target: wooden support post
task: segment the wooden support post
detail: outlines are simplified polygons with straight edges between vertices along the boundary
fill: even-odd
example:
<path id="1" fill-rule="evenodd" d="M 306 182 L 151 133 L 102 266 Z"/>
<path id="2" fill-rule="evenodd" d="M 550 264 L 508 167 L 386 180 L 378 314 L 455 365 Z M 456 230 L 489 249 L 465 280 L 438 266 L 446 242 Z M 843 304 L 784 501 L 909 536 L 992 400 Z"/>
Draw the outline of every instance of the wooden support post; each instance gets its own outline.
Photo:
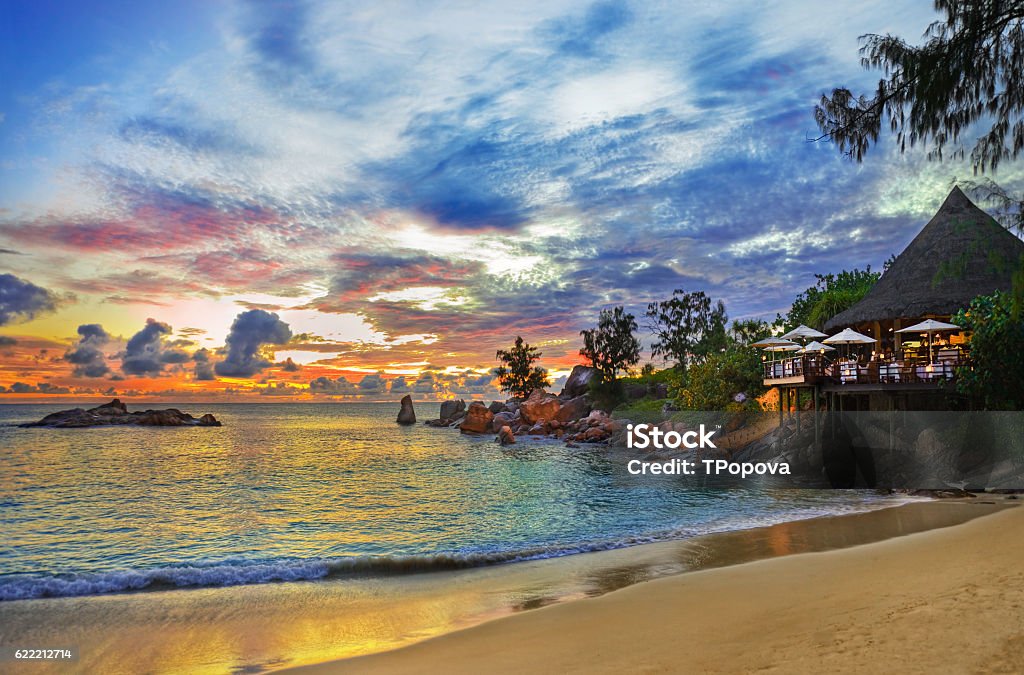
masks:
<path id="1" fill-rule="evenodd" d="M 818 385 L 814 385 L 812 392 L 814 398 L 813 403 L 814 425 L 814 444 L 816 456 L 820 453 L 820 430 L 819 413 L 818 390 Z"/>
<path id="2" fill-rule="evenodd" d="M 778 388 L 778 399 L 779 421 L 779 427 L 782 428 L 784 424 L 783 413 L 783 389 L 780 385 Z"/>

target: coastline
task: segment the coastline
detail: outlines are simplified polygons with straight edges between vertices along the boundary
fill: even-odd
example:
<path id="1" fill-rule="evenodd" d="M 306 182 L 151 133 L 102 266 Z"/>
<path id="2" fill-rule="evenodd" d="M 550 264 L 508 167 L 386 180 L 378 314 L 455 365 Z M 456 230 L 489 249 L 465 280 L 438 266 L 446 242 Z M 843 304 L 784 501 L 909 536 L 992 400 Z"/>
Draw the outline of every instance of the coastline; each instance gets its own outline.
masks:
<path id="1" fill-rule="evenodd" d="M 820 525 L 859 521 L 854 528 L 865 534 L 880 523 L 897 524 L 911 513 L 985 511 L 967 520 L 849 546 L 748 561 L 739 560 L 631 585 L 600 595 L 509 616 L 431 638 L 399 649 L 282 671 L 300 674 L 421 672 L 426 663 L 449 672 L 746 672 L 777 669 L 784 672 L 876 672 L 887 668 L 905 672 L 1019 672 L 1024 665 L 1024 575 L 1018 563 L 1024 556 L 1024 538 L 1005 535 L 1024 530 L 1024 509 L 998 496 L 982 495 L 978 500 L 913 504 L 854 515 L 817 519 Z"/>
<path id="2" fill-rule="evenodd" d="M 19 644 L 68 644 L 80 647 L 80 660 L 70 669 L 74 672 L 260 672 L 297 667 L 324 668 L 318 672 L 362 670 L 366 659 L 383 658 L 385 671 L 391 658 L 413 648 L 476 633 L 471 632 L 559 608 L 590 607 L 592 601 L 656 583 L 735 569 L 763 559 L 801 559 L 817 551 L 846 550 L 871 541 L 909 538 L 901 535 L 950 527 L 1000 510 L 1013 503 L 990 494 L 969 500 L 922 500 L 849 514 L 825 516 L 606 551 L 471 569 L 376 577 L 11 601 L 0 603 L 0 617 L 5 625 L 18 627 L 5 636 Z M 513 656 L 520 649 L 515 637 L 498 637 Z M 516 671 L 515 658 L 506 668 Z"/>

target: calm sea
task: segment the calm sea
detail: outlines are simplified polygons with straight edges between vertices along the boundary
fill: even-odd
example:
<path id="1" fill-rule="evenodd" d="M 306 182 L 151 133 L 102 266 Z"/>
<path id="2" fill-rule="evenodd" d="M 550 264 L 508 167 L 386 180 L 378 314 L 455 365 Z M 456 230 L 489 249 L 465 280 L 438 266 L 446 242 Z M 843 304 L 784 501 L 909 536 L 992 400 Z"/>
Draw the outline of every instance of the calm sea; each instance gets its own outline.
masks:
<path id="1" fill-rule="evenodd" d="M 188 404 L 133 405 L 129 407 L 178 407 L 196 415 L 211 412 L 225 424 L 220 428 L 165 428 L 21 429 L 15 425 L 70 406 L 0 404 L 0 600 L 109 593 L 148 588 L 217 586 L 449 569 L 567 555 L 879 507 L 885 499 L 870 493 L 767 489 L 748 484 L 742 488 L 693 490 L 671 478 L 629 477 L 624 470 L 622 456 L 603 448 L 570 449 L 552 440 L 527 440 L 503 449 L 489 437 L 462 436 L 457 431 L 395 424 L 397 404 Z M 437 414 L 437 403 L 416 405 L 421 420 Z"/>

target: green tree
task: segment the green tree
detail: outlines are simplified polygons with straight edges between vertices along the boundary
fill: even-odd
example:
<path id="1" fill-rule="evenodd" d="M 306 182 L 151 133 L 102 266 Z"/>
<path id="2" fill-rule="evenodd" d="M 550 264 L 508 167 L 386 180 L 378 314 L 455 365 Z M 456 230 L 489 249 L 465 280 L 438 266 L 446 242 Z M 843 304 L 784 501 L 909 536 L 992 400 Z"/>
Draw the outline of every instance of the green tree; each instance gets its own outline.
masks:
<path id="1" fill-rule="evenodd" d="M 521 336 L 517 336 L 513 347 L 508 350 L 497 349 L 496 358 L 504 364 L 494 370 L 502 391 L 510 392 L 514 397 L 527 398 L 534 389 L 544 388 L 550 384 L 546 370 L 533 364 L 541 358 L 542 354 L 537 348 L 526 343 Z"/>
<path id="2" fill-rule="evenodd" d="M 579 353 L 591 362 L 592 366 L 600 373 L 602 382 L 612 382 L 616 380 L 619 371 L 627 370 L 639 362 L 641 344 L 634 334 L 638 327 L 633 315 L 625 312 L 624 308 L 620 306 L 610 310 L 601 310 L 597 327 L 580 332 L 585 344 Z"/>
<path id="3" fill-rule="evenodd" d="M 928 148 L 928 159 L 964 158 L 963 133 L 976 124 L 989 127 L 975 142 L 969 156 L 976 172 L 996 169 L 1003 159 L 1016 159 L 1024 149 L 1024 2 L 1017 0 L 935 0 L 935 9 L 945 17 L 932 23 L 924 33 L 925 43 L 915 47 L 899 36 L 871 34 L 862 37 L 861 62 L 864 67 L 881 70 L 883 75 L 873 95 L 856 95 L 847 88 L 834 88 L 830 95 L 823 95 L 814 113 L 823 138 L 832 140 L 845 155 L 861 162 L 869 147 L 878 141 L 885 121 L 894 135 L 901 153 L 919 144 Z"/>
<path id="4" fill-rule="evenodd" d="M 703 291 L 689 293 L 677 288 L 670 299 L 648 305 L 646 315 L 649 321 L 649 328 L 655 339 L 651 346 L 652 355 L 665 357 L 674 363 L 675 368 L 685 374 L 687 368 L 690 364 L 704 360 L 710 354 L 725 348 L 727 341 L 727 317 L 724 305 L 721 301 L 713 304 L 711 300 Z"/>
<path id="5" fill-rule="evenodd" d="M 770 324 L 765 321 L 759 319 L 735 320 L 730 330 L 730 338 L 731 342 L 742 346 L 746 346 L 761 339 L 768 337 L 772 332 Z"/>
<path id="6" fill-rule="evenodd" d="M 689 370 L 685 387 L 681 388 L 676 397 L 676 404 L 680 409 L 709 411 L 744 410 L 759 408 L 755 399 L 764 392 L 762 365 L 757 350 L 734 343 L 724 351 L 709 355 L 703 362 L 693 365 Z"/>
<path id="7" fill-rule="evenodd" d="M 802 324 L 821 330 L 829 319 L 860 301 L 871 289 L 880 277 L 880 273 L 872 273 L 869 265 L 866 270 L 843 271 L 838 274 L 815 275 L 816 283 L 796 296 L 787 316 L 778 315 L 774 325 L 788 331 Z"/>
<path id="8" fill-rule="evenodd" d="M 956 386 L 960 393 L 982 400 L 987 408 L 1020 410 L 1024 409 L 1024 348 L 1024 319 L 1014 315 L 1012 297 L 1008 294 L 997 291 L 992 295 L 976 297 L 967 309 L 962 310 L 951 319 L 953 323 L 973 332 L 970 344 L 970 362 L 957 368 Z"/>

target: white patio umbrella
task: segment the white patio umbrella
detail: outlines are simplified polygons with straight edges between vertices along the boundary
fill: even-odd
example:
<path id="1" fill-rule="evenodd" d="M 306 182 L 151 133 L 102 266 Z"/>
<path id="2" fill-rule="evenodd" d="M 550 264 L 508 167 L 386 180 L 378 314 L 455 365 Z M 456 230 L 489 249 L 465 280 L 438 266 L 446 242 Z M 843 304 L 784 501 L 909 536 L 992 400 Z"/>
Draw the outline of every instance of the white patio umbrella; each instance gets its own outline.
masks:
<path id="1" fill-rule="evenodd" d="M 876 339 L 862 334 L 849 328 L 848 328 L 835 335 L 824 339 L 823 342 L 827 344 L 841 344 L 845 345 L 858 344 L 865 344 L 874 343 Z"/>
<path id="2" fill-rule="evenodd" d="M 827 334 L 821 332 L 802 324 L 794 329 L 783 335 L 781 338 L 793 340 L 799 339 L 804 342 L 808 339 L 817 340 L 817 339 L 827 337 Z"/>
<path id="3" fill-rule="evenodd" d="M 778 337 L 768 337 L 749 344 L 753 347 L 768 348 L 778 346 L 796 345 L 797 344 L 788 338 Z"/>
<path id="4" fill-rule="evenodd" d="M 801 349 L 800 345 L 788 339 L 777 337 L 768 337 L 750 344 L 751 346 L 760 348 L 766 351 L 772 352 L 772 362 L 774 363 L 775 352 L 784 351 L 793 351 Z"/>
<path id="5" fill-rule="evenodd" d="M 922 332 L 927 333 L 929 350 L 929 364 L 933 362 L 932 355 L 932 333 L 953 330 L 960 330 L 959 326 L 953 324 L 936 321 L 932 319 L 928 319 L 924 321 L 909 327 L 900 329 L 899 333 Z"/>
<path id="6" fill-rule="evenodd" d="M 794 343 L 790 343 L 788 344 L 778 344 L 769 346 L 764 348 L 766 351 L 777 352 L 794 351 L 798 351 L 802 349 L 801 345 Z"/>
<path id="7" fill-rule="evenodd" d="M 806 345 L 801 351 L 801 353 L 814 353 L 822 351 L 835 351 L 835 348 L 817 341 L 813 341 Z"/>

